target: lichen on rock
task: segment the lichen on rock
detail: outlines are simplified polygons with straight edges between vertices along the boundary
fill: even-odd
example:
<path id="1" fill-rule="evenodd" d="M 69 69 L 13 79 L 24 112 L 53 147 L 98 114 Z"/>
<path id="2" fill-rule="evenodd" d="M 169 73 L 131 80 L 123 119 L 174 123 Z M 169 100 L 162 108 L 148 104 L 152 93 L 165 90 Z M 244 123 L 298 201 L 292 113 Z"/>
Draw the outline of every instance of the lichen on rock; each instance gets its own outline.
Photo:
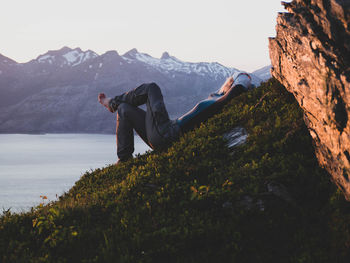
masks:
<path id="1" fill-rule="evenodd" d="M 321 166 L 325 167 L 331 175 L 333 180 L 343 192 L 346 198 L 350 201 L 350 157 L 349 153 L 350 145 L 350 125 L 349 121 L 350 101 L 350 1 L 332 0 L 295 0 L 290 3 L 282 3 L 289 13 L 280 13 L 277 18 L 276 37 L 269 40 L 270 57 L 273 67 L 271 71 L 272 75 L 284 85 L 289 92 L 293 93 L 300 106 L 304 111 L 304 120 L 315 143 L 316 154 Z"/>

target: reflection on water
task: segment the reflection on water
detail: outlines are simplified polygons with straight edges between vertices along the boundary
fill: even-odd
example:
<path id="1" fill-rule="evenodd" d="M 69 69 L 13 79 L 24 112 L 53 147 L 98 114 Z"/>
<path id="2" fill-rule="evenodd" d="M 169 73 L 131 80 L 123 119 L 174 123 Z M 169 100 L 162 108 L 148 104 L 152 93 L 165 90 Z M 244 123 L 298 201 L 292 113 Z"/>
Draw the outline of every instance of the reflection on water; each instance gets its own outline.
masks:
<path id="1" fill-rule="evenodd" d="M 115 135 L 79 134 L 56 134 L 34 135 L 12 134 L 0 134 L 0 212 L 4 209 L 10 209 L 14 212 L 28 211 L 33 206 L 37 205 L 42 201 L 39 195 L 45 195 L 50 200 L 55 200 L 55 198 L 71 188 L 78 179 L 87 171 L 112 164 L 117 161 L 115 141 Z M 135 136 L 135 153 L 142 153 L 150 149 L 140 138 Z"/>

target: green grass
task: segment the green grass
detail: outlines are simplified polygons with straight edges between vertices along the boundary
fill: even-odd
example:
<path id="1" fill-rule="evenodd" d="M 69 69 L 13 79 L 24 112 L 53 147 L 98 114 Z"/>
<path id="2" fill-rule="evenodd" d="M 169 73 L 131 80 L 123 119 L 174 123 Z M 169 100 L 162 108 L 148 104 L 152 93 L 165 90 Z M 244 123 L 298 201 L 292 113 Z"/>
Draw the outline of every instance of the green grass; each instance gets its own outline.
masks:
<path id="1" fill-rule="evenodd" d="M 200 262 L 348 262 L 350 258 L 349 207 L 342 195 L 330 181 L 330 176 L 318 166 L 311 139 L 303 121 L 302 113 L 294 99 L 277 81 L 272 79 L 260 87 L 234 99 L 218 114 L 204 123 L 197 129 L 184 135 L 179 141 L 166 150 L 146 153 L 124 164 L 107 167 L 86 173 L 59 201 L 38 207 L 25 214 L 13 214 L 5 211 L 0 219 L 0 262 Z M 232 151 L 228 149 L 222 135 L 236 126 L 244 126 L 249 135 L 246 143 Z M 267 185 L 272 183 L 283 185 L 287 190 L 291 200 L 269 192 Z"/>

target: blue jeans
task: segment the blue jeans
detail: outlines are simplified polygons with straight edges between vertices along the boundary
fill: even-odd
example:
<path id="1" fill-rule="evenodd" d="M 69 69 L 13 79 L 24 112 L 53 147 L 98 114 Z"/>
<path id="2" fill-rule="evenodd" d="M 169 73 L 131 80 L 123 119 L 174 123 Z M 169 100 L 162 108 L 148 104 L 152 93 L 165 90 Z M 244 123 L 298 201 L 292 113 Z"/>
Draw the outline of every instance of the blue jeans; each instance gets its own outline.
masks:
<path id="1" fill-rule="evenodd" d="M 117 154 L 119 159 L 123 161 L 131 158 L 134 151 L 134 137 L 133 130 L 135 130 L 142 139 L 153 149 L 162 148 L 178 138 L 180 134 L 180 128 L 176 121 L 170 120 L 166 109 L 161 91 L 158 85 L 154 83 L 148 83 L 141 85 L 135 89 L 118 96 L 117 96 L 111 100 L 110 105 L 113 111 L 117 111 L 117 126 L 116 130 L 117 136 Z M 147 110 L 145 111 L 137 107 L 146 103 Z"/>

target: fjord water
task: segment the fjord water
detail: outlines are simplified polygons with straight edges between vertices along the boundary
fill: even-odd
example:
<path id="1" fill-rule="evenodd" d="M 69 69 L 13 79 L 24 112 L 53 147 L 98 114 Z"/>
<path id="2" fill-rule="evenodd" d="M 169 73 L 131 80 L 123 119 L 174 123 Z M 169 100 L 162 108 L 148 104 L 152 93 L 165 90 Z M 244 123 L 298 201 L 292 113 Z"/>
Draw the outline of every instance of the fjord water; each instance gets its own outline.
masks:
<path id="1" fill-rule="evenodd" d="M 44 201 L 46 203 L 51 200 L 56 200 L 58 196 L 69 190 L 80 177 L 87 171 L 112 164 L 117 161 L 115 135 L 83 134 L 51 134 L 37 135 L 15 134 L 0 134 L 0 211 L 9 209 L 13 212 L 18 212 L 27 211 L 32 207 L 37 205 Z M 150 149 L 138 136 L 135 136 L 135 153 L 142 153 Z M 48 200 L 43 200 L 40 196 L 47 196 Z"/>

